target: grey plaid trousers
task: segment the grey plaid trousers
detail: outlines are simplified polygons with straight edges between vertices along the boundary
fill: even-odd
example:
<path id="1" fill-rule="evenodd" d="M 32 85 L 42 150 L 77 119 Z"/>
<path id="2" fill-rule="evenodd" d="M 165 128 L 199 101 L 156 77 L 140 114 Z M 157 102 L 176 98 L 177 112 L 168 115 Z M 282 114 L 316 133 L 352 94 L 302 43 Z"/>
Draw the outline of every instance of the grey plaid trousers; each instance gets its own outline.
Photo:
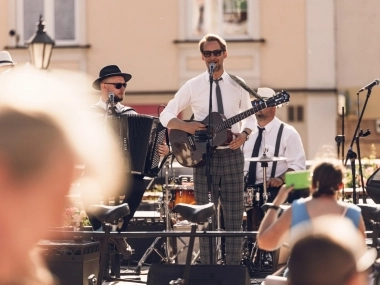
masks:
<path id="1" fill-rule="evenodd" d="M 216 150 L 212 155 L 210 171 L 212 175 L 211 194 L 212 201 L 217 207 L 219 196 L 223 214 L 225 231 L 242 231 L 242 221 L 244 209 L 244 204 L 243 200 L 244 196 L 244 157 L 240 148 L 236 150 L 226 149 Z M 206 166 L 194 168 L 194 192 L 196 204 L 200 205 L 209 203 L 207 177 L 205 172 Z M 242 249 L 243 237 L 228 237 L 225 242 L 226 264 L 233 265 L 240 264 L 242 256 Z M 209 238 L 200 238 L 200 254 L 202 264 L 210 264 L 209 243 Z M 216 260 L 216 238 L 213 238 L 212 248 L 214 260 Z M 214 216 L 212 220 L 212 230 L 216 230 L 216 217 Z"/>

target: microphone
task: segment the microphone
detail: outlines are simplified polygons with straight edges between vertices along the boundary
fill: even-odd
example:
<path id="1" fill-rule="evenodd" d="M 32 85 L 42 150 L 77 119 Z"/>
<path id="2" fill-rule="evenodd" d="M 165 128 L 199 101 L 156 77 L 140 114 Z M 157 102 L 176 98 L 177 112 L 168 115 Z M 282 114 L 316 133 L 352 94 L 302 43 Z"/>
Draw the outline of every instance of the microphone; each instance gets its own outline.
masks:
<path id="1" fill-rule="evenodd" d="M 214 71 L 216 64 L 212 62 L 212 63 L 209 64 L 209 73 L 211 76 L 214 72 Z"/>
<path id="2" fill-rule="evenodd" d="M 380 81 L 379 79 L 375 79 L 375 80 L 362 88 L 357 92 L 359 93 L 365 90 L 369 90 L 373 88 L 375 85 L 379 85 Z"/>
<path id="3" fill-rule="evenodd" d="M 110 107 L 114 107 L 115 102 L 114 101 L 114 94 L 113 92 L 109 92 L 108 95 L 109 101 L 108 101 L 110 105 Z"/>

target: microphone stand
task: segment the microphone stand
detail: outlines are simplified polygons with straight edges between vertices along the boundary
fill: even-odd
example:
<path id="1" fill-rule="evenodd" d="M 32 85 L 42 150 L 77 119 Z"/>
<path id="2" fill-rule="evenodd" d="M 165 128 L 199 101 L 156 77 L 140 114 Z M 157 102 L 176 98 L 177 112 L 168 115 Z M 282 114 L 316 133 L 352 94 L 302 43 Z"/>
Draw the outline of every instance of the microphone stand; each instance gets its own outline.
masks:
<path id="1" fill-rule="evenodd" d="M 205 175 L 207 180 L 208 194 L 208 201 L 213 203 L 212 190 L 211 192 L 212 178 L 211 168 L 212 152 L 211 146 L 213 143 L 213 132 L 212 128 L 213 124 L 212 107 L 212 85 L 214 81 L 213 76 L 214 69 L 210 65 L 209 70 L 209 78 L 210 86 L 209 99 L 208 122 L 207 131 L 196 131 L 194 136 L 196 141 L 201 142 L 206 142 L 206 152 L 202 154 L 205 161 Z M 212 237 L 209 237 L 209 250 L 210 264 L 214 264 L 213 252 L 212 245 Z M 208 217 L 208 227 L 211 232 L 212 230 L 212 217 Z"/>
<path id="2" fill-rule="evenodd" d="M 360 130 L 359 134 L 356 138 L 355 141 L 358 154 L 359 169 L 359 173 L 361 181 L 361 184 L 363 196 L 363 203 L 365 204 L 367 203 L 366 198 L 366 191 L 364 185 L 364 179 L 362 167 L 361 158 L 359 140 L 360 142 L 360 137 L 365 137 L 369 135 L 371 133 L 369 129 L 366 129 L 368 130 L 364 133 L 363 134 L 363 130 Z"/>
<path id="3" fill-rule="evenodd" d="M 213 142 L 212 126 L 213 122 L 212 113 L 212 85 L 214 80 L 213 79 L 213 72 L 210 72 L 209 79 L 210 83 L 209 102 L 209 109 L 208 126 L 207 130 L 206 149 L 205 159 L 206 159 L 205 175 L 207 180 L 208 194 L 208 196 L 209 202 L 213 202 L 212 191 L 211 192 L 212 179 L 211 166 L 212 154 L 210 141 Z M 209 250 L 210 264 L 214 264 L 213 256 L 212 241 L 212 237 L 209 237 Z M 208 227 L 211 232 L 212 230 L 212 217 L 208 217 Z"/>
<path id="4" fill-rule="evenodd" d="M 342 135 L 339 135 L 335 137 L 335 141 L 337 142 L 337 156 L 339 159 L 340 155 L 340 144 L 342 144 L 342 151 L 341 155 L 342 161 L 342 165 L 344 165 L 344 145 L 345 141 L 344 128 L 344 107 L 342 107 L 341 115 L 342 125 Z M 342 193 L 342 201 L 344 201 L 344 186 L 343 184 Z"/>
<path id="5" fill-rule="evenodd" d="M 358 141 L 357 135 L 363 115 L 367 105 L 372 89 L 372 87 L 367 89 L 367 94 L 366 99 L 361 112 L 359 118 L 350 146 L 348 150 L 346 158 L 345 165 L 346 167 L 348 159 L 350 159 L 351 163 L 352 178 L 353 190 L 353 204 L 357 204 L 356 182 L 355 175 L 356 177 L 355 168 L 355 159 L 357 158 L 357 154 L 352 150 L 352 147 L 355 141 Z M 363 192 L 363 202 L 366 201 L 365 195 L 364 191 Z M 357 142 L 356 144 L 359 151 L 360 153 L 359 147 L 359 143 Z M 357 94 L 358 96 L 359 94 L 360 90 Z M 363 186 L 363 190 L 364 190 L 364 184 Z M 360 158 L 359 161 L 360 163 Z M 360 171 L 362 174 L 361 170 Z"/>

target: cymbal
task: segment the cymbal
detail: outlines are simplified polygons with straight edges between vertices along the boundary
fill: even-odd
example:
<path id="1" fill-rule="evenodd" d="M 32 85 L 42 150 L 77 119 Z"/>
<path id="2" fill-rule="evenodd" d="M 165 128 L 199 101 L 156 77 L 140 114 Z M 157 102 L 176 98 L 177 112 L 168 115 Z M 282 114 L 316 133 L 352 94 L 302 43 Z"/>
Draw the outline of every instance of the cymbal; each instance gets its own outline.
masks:
<path id="1" fill-rule="evenodd" d="M 260 157 L 255 157 L 245 158 L 245 161 L 260 162 L 267 162 L 282 161 L 286 160 L 286 157 L 269 157 L 265 155 L 264 155 Z"/>

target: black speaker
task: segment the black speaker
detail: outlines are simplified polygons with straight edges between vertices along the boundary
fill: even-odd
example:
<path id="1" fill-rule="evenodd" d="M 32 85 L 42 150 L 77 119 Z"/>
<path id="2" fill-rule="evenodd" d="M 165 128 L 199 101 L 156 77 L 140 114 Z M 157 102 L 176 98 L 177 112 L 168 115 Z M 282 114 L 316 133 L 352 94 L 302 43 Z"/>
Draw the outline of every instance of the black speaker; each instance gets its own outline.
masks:
<path id="1" fill-rule="evenodd" d="M 379 168 L 368 178 L 366 186 L 366 189 L 369 196 L 376 204 L 380 204 L 380 168 Z"/>
<path id="2" fill-rule="evenodd" d="M 247 285 L 251 285 L 248 269 L 242 265 L 192 265 L 190 271 L 190 277 L 188 283 L 190 285 Z M 184 274 L 185 265 L 171 264 L 152 264 L 150 267 L 147 278 L 147 285 L 167 285 L 171 281 L 180 278 L 182 279 Z"/>

